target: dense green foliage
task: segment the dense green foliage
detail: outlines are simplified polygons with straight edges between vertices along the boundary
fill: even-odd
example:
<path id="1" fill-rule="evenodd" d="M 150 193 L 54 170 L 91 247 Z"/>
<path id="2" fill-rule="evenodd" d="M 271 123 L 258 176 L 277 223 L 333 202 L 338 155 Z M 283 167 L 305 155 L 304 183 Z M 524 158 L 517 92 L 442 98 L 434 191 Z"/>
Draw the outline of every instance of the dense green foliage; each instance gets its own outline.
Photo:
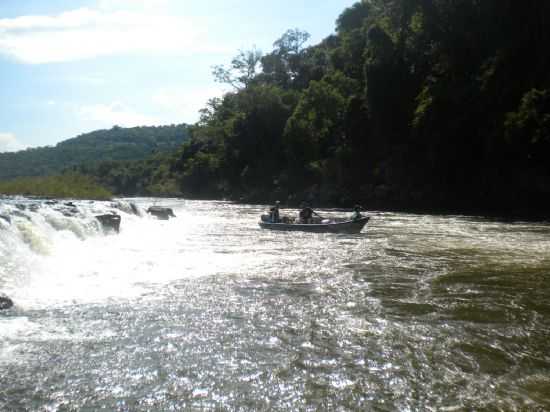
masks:
<path id="1" fill-rule="evenodd" d="M 550 205 L 550 56 L 550 1 L 486 0 L 364 0 L 343 11 L 336 21 L 336 32 L 315 46 L 305 47 L 308 34 L 294 28 L 273 43 L 273 50 L 265 55 L 258 50 L 242 51 L 226 66 L 215 66 L 213 73 L 217 80 L 231 85 L 235 90 L 209 102 L 202 111 L 200 121 L 190 128 L 190 139 L 175 152 L 143 161 L 105 164 L 86 170 L 118 193 L 181 194 L 186 196 L 298 202 L 304 198 L 319 204 L 349 205 L 359 201 L 370 207 L 481 209 L 547 209 Z"/>
<path id="2" fill-rule="evenodd" d="M 174 165 L 177 155 L 173 153 L 169 154 L 165 153 L 159 153 L 147 159 L 135 161 L 108 161 L 92 164 L 87 164 L 72 168 L 70 171 L 95 177 L 99 183 L 114 193 L 118 195 L 176 196 L 183 195 L 179 182 L 181 178 L 180 174 L 175 170 Z"/>
<path id="3" fill-rule="evenodd" d="M 201 121 L 191 129 L 191 140 L 163 166 L 170 171 L 170 186 L 188 195 L 266 200 L 276 198 L 299 201 L 304 198 L 327 204 L 346 204 L 360 200 L 372 206 L 481 208 L 544 208 L 550 204 L 550 61 L 550 27 L 546 20 L 550 13 L 550 3 L 506 0 L 364 0 L 345 10 L 337 19 L 336 33 L 315 46 L 304 48 L 308 33 L 291 29 L 275 42 L 273 50 L 264 56 L 257 50 L 239 53 L 228 67 L 217 66 L 213 72 L 218 80 L 234 86 L 234 91 L 210 102 L 203 111 Z"/>
<path id="4" fill-rule="evenodd" d="M 7 195 L 22 195 L 46 197 L 65 198 L 91 199 L 104 200 L 110 199 L 112 195 L 109 191 L 97 184 L 94 178 L 77 174 L 66 174 L 58 176 L 36 177 L 22 177 L 7 181 L 0 181 L 0 194 Z"/>
<path id="5" fill-rule="evenodd" d="M 0 153 L 0 179 L 7 179 L 22 176 L 40 176 L 56 174 L 72 166 L 84 164 L 93 164 L 99 161 L 134 160 L 148 158 L 155 152 L 165 152 L 173 150 L 181 145 L 188 137 L 187 125 L 124 128 L 116 126 L 108 130 L 100 130 L 78 136 L 59 143 L 54 147 L 33 148 L 13 153 Z"/>

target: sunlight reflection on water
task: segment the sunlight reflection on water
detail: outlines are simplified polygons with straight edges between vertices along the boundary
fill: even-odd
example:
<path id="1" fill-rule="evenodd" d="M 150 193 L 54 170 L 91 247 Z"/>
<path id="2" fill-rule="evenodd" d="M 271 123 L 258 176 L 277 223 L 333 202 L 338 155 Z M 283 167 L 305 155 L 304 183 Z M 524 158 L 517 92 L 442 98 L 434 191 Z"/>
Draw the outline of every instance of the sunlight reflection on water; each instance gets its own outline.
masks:
<path id="1" fill-rule="evenodd" d="M 45 218 L 33 216 L 30 232 L 45 240 L 49 251 L 43 254 L 15 232 L 2 232 L 0 284 L 16 302 L 16 308 L 0 316 L 0 382 L 9 382 L 0 393 L 0 409 L 102 408 L 124 410 L 236 409 L 255 410 L 377 410 L 510 409 L 544 407 L 550 404 L 550 356 L 546 348 L 550 332 L 550 225 L 539 223 L 506 223 L 473 217 L 420 215 L 374 212 L 367 228 L 359 235 L 290 233 L 263 231 L 256 224 L 264 207 L 217 202 L 163 199 L 156 202 L 174 209 L 177 218 L 166 221 L 124 214 L 120 234 L 101 235 L 85 215 L 77 225 L 45 210 L 39 211 Z M 153 199 L 134 199 L 143 209 L 153 203 Z M 336 210 L 322 210 L 324 216 L 342 215 Z"/>

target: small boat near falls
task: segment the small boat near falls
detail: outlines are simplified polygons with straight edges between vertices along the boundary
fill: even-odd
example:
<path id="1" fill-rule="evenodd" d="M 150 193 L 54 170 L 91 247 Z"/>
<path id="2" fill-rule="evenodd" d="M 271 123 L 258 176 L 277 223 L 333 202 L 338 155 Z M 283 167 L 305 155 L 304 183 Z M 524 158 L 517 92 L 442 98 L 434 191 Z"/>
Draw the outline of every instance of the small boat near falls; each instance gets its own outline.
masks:
<path id="1" fill-rule="evenodd" d="M 355 219 L 346 219 L 342 218 L 338 219 L 329 219 L 315 220 L 311 223 L 302 223 L 284 219 L 280 222 L 274 223 L 270 221 L 269 215 L 262 215 L 262 220 L 259 224 L 261 228 L 265 229 L 285 231 L 298 231 L 318 233 L 346 233 L 351 234 L 360 233 L 371 217 L 365 216 Z"/>

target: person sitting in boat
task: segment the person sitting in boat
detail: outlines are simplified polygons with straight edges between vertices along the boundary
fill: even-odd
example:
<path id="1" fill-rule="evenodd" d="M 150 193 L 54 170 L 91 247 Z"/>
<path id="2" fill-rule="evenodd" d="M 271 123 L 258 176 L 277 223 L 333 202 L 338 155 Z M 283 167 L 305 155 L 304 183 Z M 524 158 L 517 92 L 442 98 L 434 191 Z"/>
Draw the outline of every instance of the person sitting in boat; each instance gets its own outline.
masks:
<path id="1" fill-rule="evenodd" d="M 312 223 L 312 218 L 315 213 L 311 207 L 310 208 L 308 204 L 302 202 L 302 208 L 299 213 L 300 222 L 303 223 L 308 223 L 306 224 Z"/>
<path id="2" fill-rule="evenodd" d="M 280 217 L 279 208 L 280 202 L 278 201 L 276 201 L 274 206 L 270 208 L 270 219 L 271 223 L 279 223 L 280 221 Z"/>
<path id="3" fill-rule="evenodd" d="M 353 214 L 352 215 L 352 220 L 357 220 L 362 218 L 364 216 L 361 214 L 361 210 L 365 210 L 359 205 L 355 205 Z"/>

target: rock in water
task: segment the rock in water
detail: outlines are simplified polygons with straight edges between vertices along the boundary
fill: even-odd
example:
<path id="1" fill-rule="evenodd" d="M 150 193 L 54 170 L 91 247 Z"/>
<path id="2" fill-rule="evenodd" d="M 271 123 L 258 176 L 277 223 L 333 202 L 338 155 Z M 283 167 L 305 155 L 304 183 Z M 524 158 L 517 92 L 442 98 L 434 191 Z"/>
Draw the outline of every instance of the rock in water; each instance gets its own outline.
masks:
<path id="1" fill-rule="evenodd" d="M 14 305 L 12 300 L 8 297 L 4 295 L 0 294 L 0 310 L 3 310 L 11 308 Z"/>
<path id="2" fill-rule="evenodd" d="M 142 216 L 141 215 L 140 211 L 138 207 L 135 203 L 131 202 L 130 203 L 130 207 L 133 213 L 138 216 Z"/>
<path id="3" fill-rule="evenodd" d="M 147 209 L 147 213 L 148 213 L 162 220 L 167 220 L 171 217 L 176 217 L 172 209 L 171 208 L 156 206 L 152 206 Z"/>
<path id="4" fill-rule="evenodd" d="M 129 214 L 133 214 L 141 217 L 141 213 L 138 207 L 135 203 L 131 202 L 120 201 L 116 201 L 116 202 L 111 203 L 111 206 L 124 212 Z"/>
<path id="5" fill-rule="evenodd" d="M 121 219 L 120 215 L 116 214 L 112 213 L 114 214 L 109 214 L 99 215 L 95 216 L 96 218 L 101 224 L 104 229 L 112 229 L 116 231 L 118 233 L 119 231 Z"/>

